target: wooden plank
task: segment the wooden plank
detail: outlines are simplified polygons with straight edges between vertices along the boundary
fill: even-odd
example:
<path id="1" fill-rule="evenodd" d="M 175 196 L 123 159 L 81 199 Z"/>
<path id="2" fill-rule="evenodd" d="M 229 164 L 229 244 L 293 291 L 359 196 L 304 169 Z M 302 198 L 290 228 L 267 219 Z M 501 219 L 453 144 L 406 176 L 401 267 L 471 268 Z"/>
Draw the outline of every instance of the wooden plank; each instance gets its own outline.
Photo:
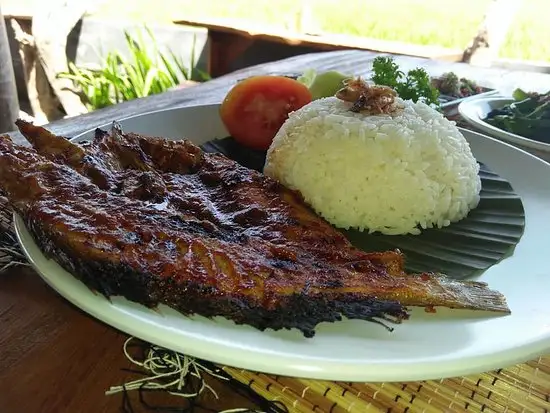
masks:
<path id="1" fill-rule="evenodd" d="M 190 26 L 207 28 L 210 32 L 231 34 L 231 35 L 263 40 L 291 45 L 312 46 L 322 50 L 331 50 L 354 49 L 430 58 L 436 58 L 451 61 L 459 61 L 462 57 L 462 51 L 436 46 L 415 45 L 403 42 L 389 41 L 354 36 L 331 34 L 317 35 L 305 34 L 252 23 L 246 23 L 239 20 L 227 19 L 212 19 L 208 20 L 175 20 L 173 23 Z"/>
<path id="2" fill-rule="evenodd" d="M 138 392 L 131 390 L 128 394 L 133 410 L 122 409 L 123 394 L 105 396 L 104 392 L 112 386 L 128 382 L 143 377 L 126 369 L 137 368 L 124 357 L 123 346 L 126 335 L 98 321 L 72 306 L 45 283 L 34 271 L 26 267 L 16 267 L 0 275 L 0 343 L 2 350 L 0 361 L 0 386 L 4 389 L 0 395 L 0 413 L 112 413 L 124 411 L 143 413 L 155 411 L 145 408 L 139 401 Z M 206 377 L 209 385 L 213 386 L 219 399 L 206 390 L 196 403 L 210 408 L 192 408 L 193 413 L 204 413 L 242 407 L 254 412 L 255 404 L 234 390 L 228 383 Z M 166 394 L 149 394 L 146 398 L 150 403 L 165 406 L 181 406 L 181 412 L 185 405 L 183 399 Z"/>

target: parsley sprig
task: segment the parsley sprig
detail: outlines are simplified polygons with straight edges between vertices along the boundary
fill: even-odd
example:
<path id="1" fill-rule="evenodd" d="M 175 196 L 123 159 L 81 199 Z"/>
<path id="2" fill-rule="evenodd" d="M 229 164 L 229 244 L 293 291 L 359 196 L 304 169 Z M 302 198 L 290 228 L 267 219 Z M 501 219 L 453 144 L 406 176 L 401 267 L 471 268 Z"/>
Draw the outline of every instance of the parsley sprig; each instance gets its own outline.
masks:
<path id="1" fill-rule="evenodd" d="M 431 83 L 430 75 L 422 68 L 417 68 L 409 71 L 406 74 L 400 70 L 398 64 L 390 57 L 380 56 L 373 59 L 373 74 L 371 79 L 375 84 L 388 86 L 393 88 L 403 100 L 409 99 L 415 102 L 419 100 L 429 105 L 439 106 L 439 92 Z"/>

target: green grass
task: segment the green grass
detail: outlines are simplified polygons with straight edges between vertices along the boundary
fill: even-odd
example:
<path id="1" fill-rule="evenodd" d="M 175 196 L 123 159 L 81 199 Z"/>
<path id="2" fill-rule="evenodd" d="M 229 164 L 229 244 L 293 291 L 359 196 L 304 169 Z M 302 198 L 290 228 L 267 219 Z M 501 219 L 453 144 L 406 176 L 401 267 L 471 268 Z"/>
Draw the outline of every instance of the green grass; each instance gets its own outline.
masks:
<path id="1" fill-rule="evenodd" d="M 161 52 L 158 48 L 152 33 L 146 26 L 145 31 L 149 39 L 153 41 L 153 47 L 148 49 L 144 42 L 144 35 L 140 32 L 136 38 L 125 31 L 126 46 L 132 58 L 127 59 L 117 51 L 111 51 L 105 56 L 100 68 L 92 69 L 76 66 L 73 62 L 69 63 L 69 71 L 58 75 L 60 77 L 72 80 L 88 108 L 94 110 L 113 105 L 125 101 L 161 93 L 180 84 L 184 81 L 203 76 L 194 71 L 195 62 L 191 61 L 188 68 L 181 59 L 170 50 L 166 53 Z M 190 56 L 194 56 L 193 49 Z"/>
<path id="2" fill-rule="evenodd" d="M 346 0 L 338 3 L 328 0 L 310 0 L 313 15 L 311 19 L 316 27 L 326 32 L 356 35 L 386 40 L 393 40 L 425 45 L 438 45 L 453 48 L 464 49 L 475 33 L 489 0 L 382 0 Z M 290 28 L 296 27 L 297 13 L 304 0 L 201 0 L 158 0 L 153 4 L 147 0 L 112 0 L 97 10 L 96 14 L 105 17 L 119 18 L 123 16 L 134 20 L 152 22 L 169 22 L 177 18 L 185 19 L 228 18 L 249 19 L 255 22 Z M 524 0 L 500 53 L 501 57 L 507 58 L 550 62 L 550 26 L 547 22 L 550 11 L 550 0 Z"/>

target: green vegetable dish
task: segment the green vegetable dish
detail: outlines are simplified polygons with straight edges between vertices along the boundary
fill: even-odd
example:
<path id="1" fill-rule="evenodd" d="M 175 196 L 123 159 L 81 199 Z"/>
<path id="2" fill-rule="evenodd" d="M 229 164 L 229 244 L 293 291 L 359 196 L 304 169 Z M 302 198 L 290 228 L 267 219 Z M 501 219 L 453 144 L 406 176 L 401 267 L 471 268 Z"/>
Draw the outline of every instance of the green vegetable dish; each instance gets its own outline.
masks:
<path id="1" fill-rule="evenodd" d="M 420 67 L 410 70 L 406 73 L 400 70 L 398 64 L 390 57 L 378 56 L 373 61 L 373 71 L 372 80 L 375 84 L 392 87 L 402 99 L 406 100 L 410 99 L 414 102 L 421 101 L 427 104 L 438 106 L 440 105 L 439 96 L 439 92 L 432 84 L 431 79 L 426 70 Z"/>
<path id="2" fill-rule="evenodd" d="M 528 93 L 520 89 L 516 89 L 513 94 L 514 102 L 507 105 L 502 108 L 492 110 L 487 116 L 484 121 L 496 127 L 523 137 L 546 143 L 550 143 L 550 91 L 544 94 L 534 93 Z"/>

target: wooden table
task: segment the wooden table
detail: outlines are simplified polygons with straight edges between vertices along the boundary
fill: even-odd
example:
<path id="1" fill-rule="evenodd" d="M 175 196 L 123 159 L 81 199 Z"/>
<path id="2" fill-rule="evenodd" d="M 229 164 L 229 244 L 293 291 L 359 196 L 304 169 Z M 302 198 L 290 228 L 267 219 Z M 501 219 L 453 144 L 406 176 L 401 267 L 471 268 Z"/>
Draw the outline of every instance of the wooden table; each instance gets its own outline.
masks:
<path id="1" fill-rule="evenodd" d="M 120 396 L 104 396 L 105 390 L 130 378 L 130 374 L 120 370 L 129 366 L 122 353 L 122 345 L 126 336 L 86 315 L 60 297 L 29 269 L 19 267 L 0 274 L 0 413 L 43 413 L 118 412 L 121 404 Z M 221 77 L 204 84 L 126 103 L 78 117 L 53 123 L 48 127 L 56 133 L 69 136 L 132 114 L 181 106 L 220 102 L 229 88 L 238 80 L 254 74 L 277 73 L 295 73 L 311 67 L 320 70 L 335 69 L 367 76 L 374 54 L 362 51 L 344 51 L 306 55 L 250 68 Z M 550 90 L 550 75 L 476 68 L 461 64 L 400 57 L 398 61 L 405 69 L 423 65 L 433 76 L 452 70 L 460 75 L 475 79 L 485 86 L 509 89 L 518 86 L 528 89 Z M 215 409 L 251 406 L 246 400 L 222 388 L 220 402 L 212 401 L 211 407 Z M 17 133 L 13 138 L 19 142 L 24 141 Z"/>

